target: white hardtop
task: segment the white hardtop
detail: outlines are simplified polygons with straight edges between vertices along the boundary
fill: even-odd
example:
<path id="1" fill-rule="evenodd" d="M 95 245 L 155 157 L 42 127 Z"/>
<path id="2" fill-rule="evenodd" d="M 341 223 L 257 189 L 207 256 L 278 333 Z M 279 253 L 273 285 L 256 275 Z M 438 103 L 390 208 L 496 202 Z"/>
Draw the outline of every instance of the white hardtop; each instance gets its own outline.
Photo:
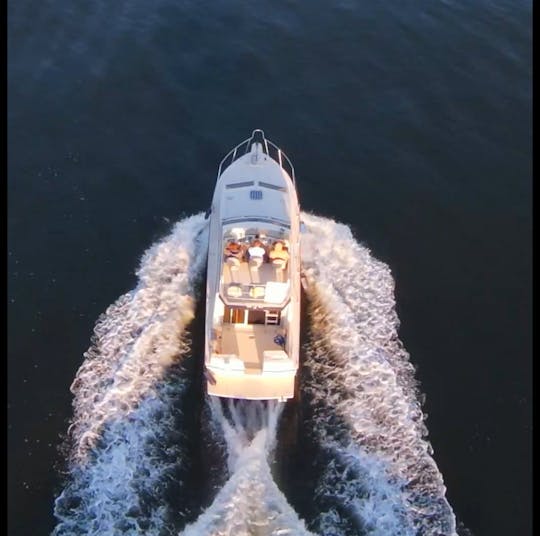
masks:
<path id="1" fill-rule="evenodd" d="M 254 143 L 249 152 L 240 157 L 224 170 L 217 182 L 214 197 L 214 209 L 217 209 L 222 225 L 233 226 L 237 223 L 250 221 L 271 223 L 289 228 L 291 217 L 291 192 L 296 197 L 293 182 L 285 170 L 281 168 L 277 162 L 263 151 L 262 143 Z"/>

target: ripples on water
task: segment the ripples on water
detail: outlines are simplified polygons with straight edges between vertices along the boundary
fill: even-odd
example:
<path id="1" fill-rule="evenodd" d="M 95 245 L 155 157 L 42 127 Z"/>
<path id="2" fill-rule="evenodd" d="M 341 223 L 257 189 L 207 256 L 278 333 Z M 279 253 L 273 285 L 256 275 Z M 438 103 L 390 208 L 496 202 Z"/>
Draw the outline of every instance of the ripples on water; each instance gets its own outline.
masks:
<path id="1" fill-rule="evenodd" d="M 432 535 L 455 535 L 455 518 L 444 496 L 446 491 L 428 443 L 412 365 L 397 336 L 397 320 L 390 270 L 355 241 L 348 227 L 327 219 L 304 214 L 307 230 L 302 243 L 305 274 L 309 283 L 310 342 L 306 348 L 304 379 L 301 384 L 313 443 L 318 446 L 319 456 L 312 461 L 316 486 L 312 500 L 317 515 L 302 521 L 274 480 L 271 468 L 283 404 L 241 401 L 226 403 L 212 399 L 207 401 L 216 449 L 227 453 L 227 461 L 221 456 L 221 471 L 227 475 L 208 508 L 199 503 L 200 516 L 184 528 L 184 534 L 301 534 Z M 190 345 L 185 340 L 186 328 L 193 316 L 198 282 L 203 269 L 207 236 L 204 218 L 200 214 L 177 223 L 171 235 L 154 246 L 142 258 L 137 289 L 116 301 L 97 323 L 92 346 L 73 383 L 74 413 L 71 429 L 71 479 L 56 502 L 55 514 L 59 521 L 54 534 L 101 534 L 109 532 L 167 534 L 189 521 L 190 517 L 180 514 L 193 493 L 183 479 L 183 467 L 190 463 L 183 446 L 186 436 L 201 433 L 195 429 L 186 430 L 183 422 L 189 403 L 183 393 L 194 378 L 181 364 L 191 359 Z"/>
<path id="2" fill-rule="evenodd" d="M 63 315 L 84 316 L 86 304 L 121 286 L 129 256 L 150 241 L 163 213 L 172 218 L 181 210 L 196 211 L 208 205 L 219 157 L 255 127 L 264 127 L 290 154 L 302 177 L 298 184 L 302 204 L 351 222 L 361 212 L 364 238 L 382 248 L 390 241 L 413 243 L 402 222 L 414 227 L 419 211 L 436 231 L 426 249 L 459 234 L 471 246 L 461 252 L 464 269 L 476 258 L 486 294 L 492 291 L 483 263 L 487 258 L 491 271 L 522 274 L 523 247 L 515 246 L 528 232 L 531 83 L 531 2 L 518 0 L 275 2 L 267 7 L 248 2 L 172 1 L 73 2 L 14 0 L 8 6 L 8 87 L 10 222 L 10 287 L 14 337 L 25 341 L 11 359 L 10 373 L 21 380 L 21 402 L 10 419 L 34 426 L 42 441 L 30 459 L 25 448 L 13 448 L 13 465 L 21 468 L 25 486 L 49 464 L 41 417 L 53 411 L 47 405 L 65 386 L 66 358 L 86 335 L 86 323 L 59 354 L 57 338 L 65 340 Z M 185 329 L 196 309 L 196 276 L 202 260 L 185 251 L 169 257 L 171 236 L 141 264 L 138 287 L 115 302 L 98 323 L 94 341 L 73 384 L 75 397 L 71 481 L 56 504 L 57 532 L 70 533 L 78 526 L 96 532 L 116 521 L 119 505 L 129 505 L 121 530 L 175 530 L 197 521 L 197 498 L 179 514 L 175 497 L 182 497 L 189 446 L 177 433 L 197 425 L 186 421 L 184 399 L 195 389 L 189 382 L 191 341 Z M 410 530 L 433 515 L 443 531 L 453 526 L 439 475 L 431 459 L 408 357 L 394 337 L 396 324 L 389 270 L 350 241 L 346 229 L 313 217 L 312 224 L 327 240 L 337 228 L 354 252 L 349 268 L 360 261 L 379 287 L 370 289 L 363 274 L 346 286 L 340 278 L 328 285 L 323 266 L 311 266 L 315 283 L 310 298 L 310 341 L 306 348 L 306 396 L 320 470 L 313 483 L 313 499 L 321 514 L 304 514 L 308 531 L 334 526 L 336 531 Z M 21 519 L 31 506 L 40 526 L 50 515 L 48 497 L 37 484 L 29 495 L 16 474 L 12 500 Z M 215 463 L 225 468 L 228 445 L 218 422 L 200 435 L 217 448 Z M 28 327 L 35 325 L 34 308 L 26 304 L 38 303 L 45 317 L 57 320 L 29 350 Z M 258 467 L 281 515 L 290 515 L 265 472 L 275 455 L 261 447 Z M 491 491 L 478 486 L 486 495 L 477 523 L 496 528 Z M 189 243 L 200 220 L 181 221 L 175 245 Z M 341 348 L 343 326 L 335 324 L 337 306 L 356 348 Z M 28 356 L 45 353 L 51 371 L 35 370 Z M 501 491 L 496 510 L 522 511 Z M 211 474 L 207 502 L 226 484 Z M 367 402 L 376 409 L 359 419 L 350 417 Z M 369 383 L 359 364 L 377 372 L 378 382 Z M 47 421 L 48 440 L 54 442 L 62 416 L 55 428 Z M 454 463 L 470 468 L 484 454 Z M 101 275 L 96 266 L 103 256 L 112 259 Z M 500 250 L 515 259 L 512 265 L 500 264 Z M 496 254 L 485 248 L 491 235 L 496 236 Z M 333 405 L 317 396 L 322 384 Z M 377 344 L 361 339 L 366 327 Z M 410 479 L 421 466 L 426 479 Z M 477 480 L 493 472 L 487 463 Z M 368 312 L 358 305 L 361 300 L 374 306 Z M 110 229 L 126 233 L 118 242 Z M 497 415 L 497 424 L 516 419 Z M 27 400 L 48 400 L 34 408 Z M 30 428 L 18 427 L 21 441 Z"/>

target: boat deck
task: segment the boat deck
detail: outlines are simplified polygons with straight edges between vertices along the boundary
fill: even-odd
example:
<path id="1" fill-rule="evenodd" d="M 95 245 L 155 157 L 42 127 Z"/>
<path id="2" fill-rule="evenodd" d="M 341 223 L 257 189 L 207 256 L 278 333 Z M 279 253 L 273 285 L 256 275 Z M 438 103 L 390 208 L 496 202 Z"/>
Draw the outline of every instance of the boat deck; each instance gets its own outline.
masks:
<path id="1" fill-rule="evenodd" d="M 278 270 L 273 264 L 265 263 L 257 268 L 250 267 L 247 262 L 243 262 L 239 265 L 235 266 L 224 265 L 221 279 L 220 292 L 226 304 L 241 304 L 248 305 L 254 303 L 262 303 L 281 307 L 289 295 L 290 285 L 287 270 Z"/>
<path id="2" fill-rule="evenodd" d="M 274 325 L 252 325 L 224 324 L 222 328 L 221 337 L 221 354 L 233 354 L 239 356 L 244 363 L 245 371 L 248 374 L 258 374 L 262 371 L 263 353 L 266 350 L 280 350 L 283 348 L 274 342 L 274 337 L 280 333 L 279 327 Z"/>
<path id="3" fill-rule="evenodd" d="M 267 400 L 272 399 L 285 400 L 293 397 L 295 388 L 295 372 L 282 375 L 274 375 L 271 379 L 263 375 L 254 375 L 246 374 L 234 376 L 223 376 L 215 374 L 213 383 L 207 383 L 208 394 L 221 397 L 232 398 L 237 398 L 257 400 Z"/>
<path id="4" fill-rule="evenodd" d="M 284 153 L 265 138 L 262 131 L 256 130 L 249 139 L 233 149 L 220 164 L 210 212 L 207 273 L 205 353 L 205 373 L 208 395 L 243 399 L 284 400 L 293 398 L 299 361 L 300 281 L 300 213 L 292 165 Z"/>
<path id="5" fill-rule="evenodd" d="M 257 269 L 250 268 L 248 262 L 244 261 L 237 267 L 232 268 L 227 264 L 223 263 L 223 281 L 225 284 L 234 283 L 245 285 L 259 284 L 264 285 L 269 282 L 287 282 L 288 278 L 288 269 L 282 270 L 278 269 L 271 263 L 264 263 Z"/>

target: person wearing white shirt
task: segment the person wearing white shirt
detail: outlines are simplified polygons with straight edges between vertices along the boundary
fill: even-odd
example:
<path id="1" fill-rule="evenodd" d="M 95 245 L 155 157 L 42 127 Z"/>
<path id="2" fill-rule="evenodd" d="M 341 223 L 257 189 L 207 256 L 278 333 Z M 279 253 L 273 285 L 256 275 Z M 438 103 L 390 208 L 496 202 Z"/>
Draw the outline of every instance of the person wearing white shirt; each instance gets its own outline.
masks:
<path id="1" fill-rule="evenodd" d="M 259 267 L 263 263 L 266 252 L 261 241 L 256 239 L 248 249 L 248 253 L 249 257 L 250 265 L 254 267 Z"/>

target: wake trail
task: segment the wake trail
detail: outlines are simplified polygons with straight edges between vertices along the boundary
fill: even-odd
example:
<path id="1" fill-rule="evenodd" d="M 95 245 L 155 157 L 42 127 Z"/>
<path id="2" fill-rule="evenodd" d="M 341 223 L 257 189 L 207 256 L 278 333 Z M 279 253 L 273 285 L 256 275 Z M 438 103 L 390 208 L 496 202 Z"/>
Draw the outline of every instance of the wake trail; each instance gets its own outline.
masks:
<path id="1" fill-rule="evenodd" d="M 137 287 L 117 300 L 98 320 L 90 347 L 72 385 L 74 397 L 72 422 L 70 429 L 69 482 L 55 502 L 55 515 L 59 522 L 52 534 L 170 534 L 173 515 L 168 509 L 165 495 L 182 484 L 179 480 L 185 460 L 182 432 L 186 418 L 182 408 L 183 398 L 191 383 L 192 372 L 188 361 L 190 346 L 186 330 L 194 315 L 197 292 L 206 259 L 207 245 L 207 225 L 201 213 L 178 222 L 170 235 L 150 248 L 144 255 L 137 273 L 139 280 Z"/>
<path id="2" fill-rule="evenodd" d="M 330 220 L 303 213 L 308 232 L 302 239 L 304 272 L 308 285 L 310 341 L 305 345 L 305 363 L 301 373 L 302 400 L 307 401 L 305 427 L 316 447 L 312 462 L 316 484 L 313 500 L 316 513 L 307 529 L 273 479 L 272 468 L 278 423 L 284 405 L 276 402 L 206 400 L 208 456 L 201 461 L 223 463 L 221 475 L 209 472 L 208 482 L 221 482 L 212 503 L 194 522 L 186 526 L 181 535 L 295 535 L 454 536 L 455 518 L 445 496 L 445 486 L 432 456 L 413 367 L 397 335 L 398 325 L 390 270 L 355 241 L 349 228 Z M 196 490 L 188 489 L 186 468 L 195 461 L 189 459 L 187 444 L 192 416 L 189 409 L 193 370 L 187 327 L 193 318 L 207 251 L 208 229 L 201 213 L 178 222 L 170 235 L 147 250 L 140 263 L 138 287 L 118 299 L 98 320 L 91 345 L 73 383 L 74 411 L 70 428 L 69 481 L 55 503 L 55 517 L 59 520 L 53 535 L 142 534 L 173 535 L 198 512 L 183 511 Z"/>
<path id="3" fill-rule="evenodd" d="M 313 440 L 320 448 L 318 477 L 314 499 L 319 513 L 309 526 L 321 534 L 418 535 L 456 535 L 455 517 L 445 497 L 446 490 L 440 473 L 433 459 L 431 446 L 425 438 L 427 434 L 413 367 L 397 333 L 399 323 L 395 309 L 393 280 L 388 266 L 372 257 L 368 249 L 357 243 L 348 227 L 325 218 L 302 214 L 308 232 L 302 238 L 304 274 L 308 282 L 308 291 L 311 341 L 305 346 L 307 372 L 302 383 L 303 393 L 308 402 Z"/>
<path id="4" fill-rule="evenodd" d="M 224 411 L 219 400 L 211 396 L 209 402 L 214 420 L 221 430 L 228 455 L 228 479 L 208 509 L 192 524 L 187 526 L 181 534 L 185 536 L 230 536 L 258 536 L 313 535 L 305 527 L 304 523 L 298 516 L 274 481 L 270 466 L 272 454 L 275 446 L 278 420 L 284 404 L 275 402 L 243 401 L 229 402 Z"/>

